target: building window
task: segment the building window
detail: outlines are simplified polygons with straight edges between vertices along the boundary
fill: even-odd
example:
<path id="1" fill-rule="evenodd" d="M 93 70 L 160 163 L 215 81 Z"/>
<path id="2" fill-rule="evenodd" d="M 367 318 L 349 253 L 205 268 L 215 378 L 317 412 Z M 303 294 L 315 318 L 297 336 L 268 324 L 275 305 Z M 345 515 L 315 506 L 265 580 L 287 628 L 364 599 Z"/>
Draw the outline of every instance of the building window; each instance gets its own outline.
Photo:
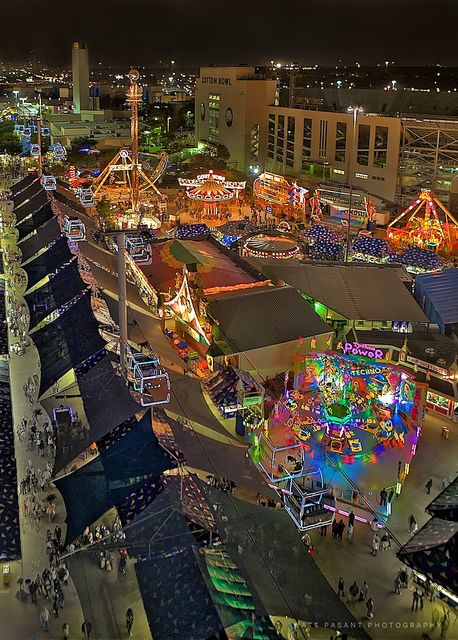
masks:
<path id="1" fill-rule="evenodd" d="M 320 158 L 327 158 L 327 144 L 328 124 L 328 120 L 320 120 L 319 147 L 319 152 Z"/>
<path id="2" fill-rule="evenodd" d="M 259 124 L 255 124 L 251 129 L 250 134 L 250 162 L 257 162 L 259 158 L 259 132 L 260 128 Z"/>
<path id="3" fill-rule="evenodd" d="M 336 127 L 336 134 L 335 157 L 335 161 L 344 163 L 345 161 L 346 142 L 347 132 L 347 124 L 344 122 L 337 122 Z"/>
<path id="4" fill-rule="evenodd" d="M 287 146 L 286 161 L 286 165 L 293 167 L 294 165 L 294 154 L 295 132 L 295 117 L 288 116 L 287 125 Z"/>
<path id="5" fill-rule="evenodd" d="M 277 132 L 276 151 L 276 161 L 282 163 L 283 163 L 284 154 L 285 130 L 285 115 L 279 115 L 278 118 Z"/>
<path id="6" fill-rule="evenodd" d="M 357 163 L 362 166 L 369 166 L 369 156 L 370 134 L 370 125 L 359 125 L 358 134 L 358 142 L 357 159 Z"/>
<path id="7" fill-rule="evenodd" d="M 304 121 L 303 135 L 302 158 L 302 169 L 308 169 L 310 164 L 309 161 L 311 157 L 312 133 L 312 120 L 309 118 L 305 118 Z"/>
<path id="8" fill-rule="evenodd" d="M 208 112 L 209 132 L 209 142 L 218 143 L 219 141 L 219 126 L 220 104 L 220 96 L 216 94 L 209 94 Z"/>
<path id="9" fill-rule="evenodd" d="M 267 152 L 268 157 L 272 159 L 274 158 L 275 140 L 275 114 L 269 114 L 268 125 L 268 154 Z"/>
<path id="10" fill-rule="evenodd" d="M 375 131 L 374 157 L 373 162 L 373 166 L 379 168 L 385 168 L 387 163 L 388 132 L 388 127 L 382 126 L 376 126 Z"/>

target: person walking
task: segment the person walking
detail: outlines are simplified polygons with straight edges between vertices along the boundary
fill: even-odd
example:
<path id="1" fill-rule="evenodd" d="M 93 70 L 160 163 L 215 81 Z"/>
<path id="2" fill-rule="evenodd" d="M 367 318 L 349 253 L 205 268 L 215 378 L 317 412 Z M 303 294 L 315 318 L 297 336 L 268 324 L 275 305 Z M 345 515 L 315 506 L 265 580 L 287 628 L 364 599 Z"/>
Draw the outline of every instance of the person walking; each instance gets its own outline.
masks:
<path id="1" fill-rule="evenodd" d="M 388 496 L 388 503 L 390 503 L 390 505 L 393 501 L 395 492 L 393 488 L 392 488 Z"/>
<path id="2" fill-rule="evenodd" d="M 132 634 L 132 628 L 134 620 L 134 616 L 132 608 L 128 608 L 126 612 L 126 626 L 128 634 L 130 637 Z"/>
<path id="3" fill-rule="evenodd" d="M 82 632 L 85 639 L 86 640 L 90 640 L 90 636 L 92 629 L 92 625 L 89 621 L 85 620 L 82 625 Z"/>
<path id="4" fill-rule="evenodd" d="M 376 556 L 380 547 L 380 539 L 377 534 L 375 534 L 372 541 L 372 550 L 371 552 L 374 557 Z"/>
<path id="5" fill-rule="evenodd" d="M 369 589 L 368 585 L 366 581 L 364 581 L 360 591 L 359 601 L 366 601 L 368 597 L 368 593 Z"/>
<path id="6" fill-rule="evenodd" d="M 345 595 L 344 590 L 344 581 L 342 577 L 340 577 L 338 583 L 338 596 L 343 596 Z"/>
<path id="7" fill-rule="evenodd" d="M 400 595 L 401 591 L 401 579 L 399 575 L 397 575 L 394 581 L 394 593 L 398 595 Z"/>
<path id="8" fill-rule="evenodd" d="M 45 606 L 41 609 L 40 616 L 40 625 L 42 630 L 48 632 L 49 630 L 49 612 L 48 608 Z"/>
<path id="9" fill-rule="evenodd" d="M 332 535 L 334 539 L 337 539 L 338 531 L 338 524 L 336 520 L 334 519 L 332 523 Z"/>
<path id="10" fill-rule="evenodd" d="M 373 618 L 374 614 L 374 606 L 373 599 L 370 597 L 366 602 L 366 615 L 368 619 L 369 619 Z"/>
<path id="11" fill-rule="evenodd" d="M 409 529 L 408 527 L 409 533 L 415 533 L 418 527 L 417 522 L 413 514 L 410 514 L 408 522 L 409 524 Z"/>
<path id="12" fill-rule="evenodd" d="M 349 524 L 348 526 L 348 530 L 347 532 L 348 536 L 348 540 L 351 542 L 352 540 L 354 528 L 353 524 Z"/>
<path id="13" fill-rule="evenodd" d="M 349 525 L 352 525 L 354 528 L 355 520 L 355 515 L 353 511 L 354 510 L 352 510 L 349 515 Z"/>
<path id="14" fill-rule="evenodd" d="M 425 485 L 426 491 L 428 495 L 431 493 L 432 483 L 433 483 L 432 479 L 429 479 Z"/>
<path id="15" fill-rule="evenodd" d="M 349 591 L 349 603 L 352 603 L 356 601 L 358 597 L 360 590 L 355 580 L 354 583 L 350 586 Z"/>
<path id="16" fill-rule="evenodd" d="M 385 488 L 383 488 L 380 493 L 380 505 L 382 506 L 386 506 L 388 494 Z"/>
<path id="17" fill-rule="evenodd" d="M 411 611 L 416 611 L 418 610 L 419 600 L 419 593 L 417 589 L 416 587 L 413 593 L 413 597 Z"/>
<path id="18" fill-rule="evenodd" d="M 339 539 L 342 540 L 345 527 L 345 525 L 342 519 L 341 518 L 337 526 L 337 534 Z"/>
<path id="19" fill-rule="evenodd" d="M 419 590 L 418 593 L 420 609 L 423 609 L 424 605 L 424 592 L 421 590 Z"/>
<path id="20" fill-rule="evenodd" d="M 62 626 L 62 636 L 63 640 L 68 640 L 69 636 L 69 626 L 68 624 L 64 622 Z"/>
<path id="21" fill-rule="evenodd" d="M 402 462 L 403 461 L 399 461 L 398 464 L 397 475 L 398 481 L 401 478 Z"/>

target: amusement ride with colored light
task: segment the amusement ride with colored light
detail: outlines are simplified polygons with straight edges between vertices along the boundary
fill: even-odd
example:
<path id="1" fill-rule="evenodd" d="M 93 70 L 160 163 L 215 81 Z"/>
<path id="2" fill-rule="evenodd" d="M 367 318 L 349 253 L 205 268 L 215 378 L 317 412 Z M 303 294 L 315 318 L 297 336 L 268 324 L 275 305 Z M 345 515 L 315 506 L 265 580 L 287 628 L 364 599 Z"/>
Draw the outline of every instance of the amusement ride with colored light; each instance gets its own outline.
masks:
<path id="1" fill-rule="evenodd" d="M 127 100 L 131 110 L 131 150 L 124 148 L 119 151 L 101 173 L 92 185 L 94 198 L 99 199 L 105 195 L 113 204 L 116 210 L 121 206 L 126 206 L 120 219 L 121 224 L 135 227 L 140 223 L 151 228 L 157 228 L 161 225 L 159 221 L 152 213 L 153 207 L 162 203 L 162 196 L 155 184 L 167 167 L 168 155 L 164 151 L 160 154 L 158 163 L 151 175 L 147 175 L 140 162 L 138 139 L 139 122 L 138 110 L 142 100 L 141 88 L 138 83 L 139 73 L 136 69 L 130 69 L 128 76 L 131 83 L 127 93 Z"/>
<path id="2" fill-rule="evenodd" d="M 430 189 L 421 189 L 418 198 L 412 203 L 388 225 L 387 236 L 392 243 L 401 247 L 414 246 L 447 255 L 455 255 L 458 251 L 458 223 L 452 214 L 441 202 Z M 406 222 L 402 228 L 395 228 L 402 219 Z"/>

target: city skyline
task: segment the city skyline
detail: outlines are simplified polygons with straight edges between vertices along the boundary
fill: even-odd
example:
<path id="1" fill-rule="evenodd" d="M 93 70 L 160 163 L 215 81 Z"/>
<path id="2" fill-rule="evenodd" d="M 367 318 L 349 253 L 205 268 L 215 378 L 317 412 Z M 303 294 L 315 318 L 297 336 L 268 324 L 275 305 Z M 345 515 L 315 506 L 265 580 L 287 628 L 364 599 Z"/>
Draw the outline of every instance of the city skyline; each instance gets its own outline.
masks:
<path id="1" fill-rule="evenodd" d="M 433 14 L 429 0 L 370 0 L 340 0 L 310 0 L 306 5 L 296 0 L 285 0 L 279 8 L 273 1 L 245 3 L 235 0 L 229 10 L 213 0 L 201 0 L 198 5 L 188 5 L 181 0 L 170 0 L 155 7 L 145 0 L 135 0 L 129 10 L 131 17 L 127 20 L 126 5 L 118 0 L 94 5 L 84 0 L 70 14 L 57 0 L 45 0 L 40 6 L 38 25 L 36 19 L 20 22 L 20 38 L 15 28 L 3 32 L 0 48 L 0 59 L 27 62 L 30 50 L 43 52 L 42 61 L 46 64 L 68 65 L 70 59 L 69 42 L 73 40 L 87 41 L 93 63 L 121 64 L 128 58 L 130 64 L 143 65 L 160 60 L 175 59 L 178 65 L 223 64 L 266 64 L 273 59 L 285 62 L 297 61 L 302 64 L 333 65 L 340 60 L 347 64 L 373 65 L 388 60 L 407 65 L 439 64 L 452 66 L 458 64 L 458 47 L 452 37 L 447 37 L 446 25 L 458 20 L 458 5 L 452 0 L 437 0 Z M 8 5 L 3 8 L 4 22 L 13 24 L 17 17 L 16 6 Z M 428 30 L 425 39 L 417 36 L 427 22 Z M 424 45 L 435 32 L 442 36 L 434 38 L 432 47 Z"/>

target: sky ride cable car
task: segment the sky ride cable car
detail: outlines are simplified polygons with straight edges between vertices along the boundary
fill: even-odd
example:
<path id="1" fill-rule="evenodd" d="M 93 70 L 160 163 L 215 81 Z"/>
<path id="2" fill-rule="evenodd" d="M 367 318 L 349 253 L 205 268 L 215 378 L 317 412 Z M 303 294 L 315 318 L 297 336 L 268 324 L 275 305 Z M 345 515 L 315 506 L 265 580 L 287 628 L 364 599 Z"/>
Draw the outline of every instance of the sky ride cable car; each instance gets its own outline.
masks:
<path id="1" fill-rule="evenodd" d="M 129 347 L 127 357 L 128 379 L 132 382 L 134 391 L 141 395 L 141 406 L 154 406 L 166 404 L 170 401 L 170 380 L 167 372 L 161 365 L 158 356 L 154 353 L 146 354 L 132 351 Z"/>
<path id="2" fill-rule="evenodd" d="M 90 208 L 95 206 L 94 194 L 90 187 L 84 188 L 80 187 L 77 191 L 77 194 L 80 199 L 82 205 L 86 208 Z"/>
<path id="3" fill-rule="evenodd" d="M 40 157 L 41 153 L 41 149 L 40 145 L 36 144 L 32 144 L 31 147 L 30 151 L 30 155 L 33 157 Z"/>
<path id="4" fill-rule="evenodd" d="M 86 229 L 85 225 L 78 217 L 74 216 L 65 216 L 64 225 L 64 233 L 66 234 L 70 241 L 75 242 L 82 241 L 86 240 Z"/>
<path id="5" fill-rule="evenodd" d="M 57 185 L 55 176 L 50 175 L 44 175 L 42 178 L 42 185 L 45 191 L 53 191 L 57 189 Z"/>
<path id="6" fill-rule="evenodd" d="M 137 264 L 150 265 L 152 262 L 152 253 L 151 244 L 142 236 L 126 236 L 126 249 L 133 261 Z"/>
<path id="7" fill-rule="evenodd" d="M 67 156 L 67 153 L 65 147 L 60 143 L 56 143 L 50 149 L 54 154 L 54 158 L 57 160 L 65 160 Z"/>
<path id="8" fill-rule="evenodd" d="M 281 497 L 286 510 L 300 531 L 304 531 L 329 525 L 333 522 L 336 506 L 335 498 L 324 485 L 322 474 L 319 468 L 305 469 L 302 476 L 298 478 L 289 477 L 284 486 L 278 486 L 277 491 Z"/>

